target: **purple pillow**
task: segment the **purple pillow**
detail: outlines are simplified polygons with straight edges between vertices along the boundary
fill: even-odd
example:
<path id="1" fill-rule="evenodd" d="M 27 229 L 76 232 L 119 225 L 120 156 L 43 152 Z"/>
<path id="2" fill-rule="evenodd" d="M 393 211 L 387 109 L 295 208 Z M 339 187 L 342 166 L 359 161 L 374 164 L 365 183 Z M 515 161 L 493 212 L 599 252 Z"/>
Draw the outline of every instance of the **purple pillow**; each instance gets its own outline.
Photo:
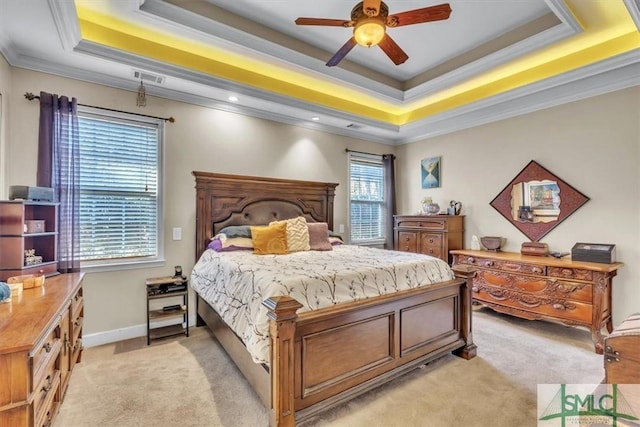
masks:
<path id="1" fill-rule="evenodd" d="M 317 251 L 332 250 L 333 248 L 328 237 L 329 234 L 328 229 L 328 223 L 307 223 L 309 234 L 309 244 L 311 250 L 319 250 Z"/>

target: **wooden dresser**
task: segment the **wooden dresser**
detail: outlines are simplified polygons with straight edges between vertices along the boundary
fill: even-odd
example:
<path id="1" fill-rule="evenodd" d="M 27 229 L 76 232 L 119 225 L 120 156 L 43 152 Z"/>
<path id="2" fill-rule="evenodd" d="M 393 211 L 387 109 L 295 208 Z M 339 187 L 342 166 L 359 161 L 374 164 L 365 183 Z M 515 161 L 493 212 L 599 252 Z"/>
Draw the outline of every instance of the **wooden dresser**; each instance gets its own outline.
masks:
<path id="1" fill-rule="evenodd" d="M 51 425 L 65 394 L 71 372 L 75 364 L 80 361 L 82 352 L 83 295 L 82 288 L 83 273 L 75 273 L 46 278 L 44 286 L 24 290 L 21 295 L 13 297 L 11 303 L 0 303 L 0 426 L 23 427 L 42 427 Z"/>
<path id="2" fill-rule="evenodd" d="M 546 256 L 526 256 L 519 253 L 466 250 L 453 250 L 454 265 L 471 265 L 479 267 L 473 279 L 472 293 L 474 300 L 501 312 L 528 319 L 544 319 L 558 321 L 571 326 L 583 326 L 590 329 L 596 352 L 602 355 L 604 347 L 601 330 L 605 326 L 610 334 L 613 329 L 612 321 L 611 294 L 612 279 L 623 263 L 606 264 L 572 261 L 568 257 L 560 259 Z"/>
<path id="3" fill-rule="evenodd" d="M 461 249 L 463 245 L 464 232 L 463 221 L 464 215 L 395 215 L 394 220 L 394 249 L 402 251 L 427 254 L 442 259 L 450 264 L 452 260 L 448 252 L 453 249 Z"/>

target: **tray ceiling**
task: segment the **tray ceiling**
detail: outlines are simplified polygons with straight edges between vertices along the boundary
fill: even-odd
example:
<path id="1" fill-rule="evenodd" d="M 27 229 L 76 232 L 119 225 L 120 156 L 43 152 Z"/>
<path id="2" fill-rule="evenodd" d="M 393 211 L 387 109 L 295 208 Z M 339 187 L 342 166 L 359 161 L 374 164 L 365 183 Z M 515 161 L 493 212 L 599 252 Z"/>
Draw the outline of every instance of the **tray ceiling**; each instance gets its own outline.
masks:
<path id="1" fill-rule="evenodd" d="M 348 19 L 355 3 L 342 0 L 307 2 L 296 0 L 145 0 L 78 0 L 71 2 L 32 0 L 0 0 L 0 50 L 12 66 L 28 68 L 135 91 L 143 72 L 147 93 L 278 121 L 391 144 L 404 143 L 640 83 L 639 5 L 637 0 L 584 1 L 578 0 L 529 0 L 521 3 L 508 0 L 449 0 L 453 12 L 447 20 L 386 29 L 410 59 L 396 67 L 379 48 L 357 46 L 334 68 L 324 64 L 352 35 L 352 29 L 339 27 L 297 26 L 294 22 L 297 17 Z M 440 1 L 387 0 L 391 14 L 438 4 Z M 230 103 L 230 94 L 239 99 Z"/>

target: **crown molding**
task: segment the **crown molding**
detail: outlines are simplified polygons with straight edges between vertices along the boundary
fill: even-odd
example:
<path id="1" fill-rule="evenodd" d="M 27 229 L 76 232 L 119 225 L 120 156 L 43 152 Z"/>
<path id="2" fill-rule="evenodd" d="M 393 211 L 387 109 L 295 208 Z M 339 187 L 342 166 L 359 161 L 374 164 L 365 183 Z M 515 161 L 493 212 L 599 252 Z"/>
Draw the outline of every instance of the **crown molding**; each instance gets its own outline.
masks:
<path id="1" fill-rule="evenodd" d="M 78 17 L 76 12 L 75 3 L 71 1 L 66 1 L 48 0 L 49 8 L 52 14 L 61 43 L 65 51 L 71 51 L 78 43 L 81 39 L 81 33 L 78 22 Z"/>
<path id="2" fill-rule="evenodd" d="M 406 132 L 404 138 L 398 141 L 399 144 L 405 144 L 513 117 L 599 95 L 640 85 L 640 49 L 556 76 L 458 108 L 454 110 L 430 117 L 420 122 L 406 125 L 402 130 Z"/>
<path id="3" fill-rule="evenodd" d="M 640 31 L 640 0 L 623 0 L 635 24 L 639 31 Z"/>

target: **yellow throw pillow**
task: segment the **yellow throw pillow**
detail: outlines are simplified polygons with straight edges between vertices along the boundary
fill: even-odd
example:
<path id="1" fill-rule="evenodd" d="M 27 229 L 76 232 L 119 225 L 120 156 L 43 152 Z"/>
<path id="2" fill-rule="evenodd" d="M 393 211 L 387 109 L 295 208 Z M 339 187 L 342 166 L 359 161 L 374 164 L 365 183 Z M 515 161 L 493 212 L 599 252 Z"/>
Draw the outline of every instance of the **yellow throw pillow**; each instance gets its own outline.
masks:
<path id="1" fill-rule="evenodd" d="M 281 221 L 275 221 L 270 223 L 270 225 L 282 223 L 286 223 L 286 228 L 287 248 L 289 252 L 307 251 L 310 250 L 309 239 L 309 233 L 306 220 L 304 217 L 300 216 L 295 218 Z"/>
<path id="2" fill-rule="evenodd" d="M 251 235 L 255 254 L 287 254 L 286 223 L 268 225 L 270 226 L 251 226 Z"/>

